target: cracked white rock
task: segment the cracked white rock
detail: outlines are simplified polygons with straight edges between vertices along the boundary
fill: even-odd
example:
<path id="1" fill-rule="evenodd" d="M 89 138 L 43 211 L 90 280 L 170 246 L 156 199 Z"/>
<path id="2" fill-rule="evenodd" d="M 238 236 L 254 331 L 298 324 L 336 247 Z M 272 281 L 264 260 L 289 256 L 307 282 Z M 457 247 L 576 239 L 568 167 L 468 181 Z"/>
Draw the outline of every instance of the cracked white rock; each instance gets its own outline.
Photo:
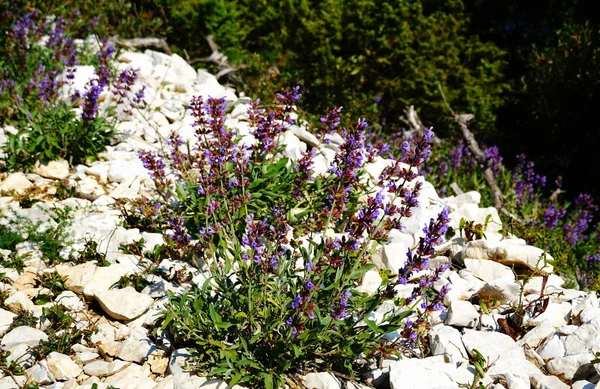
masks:
<path id="1" fill-rule="evenodd" d="M 123 289 L 109 290 L 95 293 L 96 299 L 107 314 L 113 318 L 119 320 L 132 320 L 140 316 L 148 310 L 154 300 L 149 296 L 139 293 L 132 287 L 127 287 Z"/>

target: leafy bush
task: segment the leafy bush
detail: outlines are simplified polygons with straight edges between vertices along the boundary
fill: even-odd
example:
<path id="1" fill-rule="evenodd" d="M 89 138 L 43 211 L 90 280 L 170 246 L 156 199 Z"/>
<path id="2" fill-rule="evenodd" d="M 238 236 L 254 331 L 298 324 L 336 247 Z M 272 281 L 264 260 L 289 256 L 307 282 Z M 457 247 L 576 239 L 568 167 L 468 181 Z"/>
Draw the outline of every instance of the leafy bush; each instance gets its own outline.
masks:
<path id="1" fill-rule="evenodd" d="M 446 231 L 448 220 L 446 209 L 424 229 L 426 233 L 397 276 L 381 270 L 382 285 L 372 294 L 359 292 L 356 287 L 366 272 L 376 268 L 369 260 L 378 246 L 386 242 L 390 231 L 401 227 L 401 219 L 410 215 L 421 187 L 413 170 L 427 158 L 433 133 L 429 131 L 413 145 L 405 144 L 403 157 L 382 172 L 378 186 L 367 180 L 363 170 L 364 164 L 377 156 L 366 149 L 364 134 L 367 124 L 364 120 L 346 128 L 339 127 L 341 109 L 334 109 L 320 123 L 320 136 L 324 141 L 327 134 L 338 133 L 344 140 L 326 174 L 314 174 L 313 158 L 317 149 L 308 150 L 295 162 L 283 156 L 279 135 L 293 123 L 289 116 L 299 95 L 296 89 L 277 95 L 273 105 L 263 107 L 256 101 L 249 110 L 250 131 L 255 141 L 250 143 L 224 126 L 225 104 L 223 100 L 194 98 L 190 107 L 196 121 L 196 143 L 185 145 L 175 133 L 171 135 L 165 159 L 151 152 L 140 152 L 141 159 L 150 172 L 158 193 L 158 199 L 145 201 L 133 209 L 132 221 L 150 217 L 149 226 L 162 225 L 172 258 L 182 258 L 207 270 L 207 281 L 180 295 L 172 295 L 157 323 L 172 333 L 177 342 L 197 349 L 190 366 L 193 371 L 227 379 L 231 385 L 238 381 L 266 388 L 283 387 L 287 375 L 312 369 L 331 369 L 353 375 L 356 359 L 396 353 L 401 343 L 380 344 L 383 335 L 398 330 L 411 342 L 417 342 L 426 325 L 426 312 L 440 308 L 445 289 L 435 290 L 432 285 L 446 266 L 439 267 L 424 275 L 415 275 L 416 271 L 430 268 L 427 260 Z M 420 276 L 420 284 L 408 298 L 397 298 L 394 287 Z M 373 320 L 374 311 L 387 301 L 391 304 L 380 321 Z M 418 319 L 406 322 L 405 318 L 416 313 Z"/>
<path id="2" fill-rule="evenodd" d="M 284 3 L 218 0 L 167 1 L 174 28 L 172 40 L 179 49 L 201 50 L 200 55 L 207 55 L 207 44 L 201 40 L 190 47 L 190 37 L 213 35 L 220 49 L 235 61 L 243 63 L 240 73 L 246 90 L 263 97 L 291 83 L 303 84 L 306 97 L 305 109 L 315 114 L 331 106 L 344 104 L 349 113 L 365 115 L 375 123 L 385 126 L 390 134 L 399 128 L 399 115 L 408 104 L 420 107 L 424 121 L 438 122 L 445 114 L 445 107 L 438 90 L 438 82 L 443 87 L 450 103 L 456 109 L 475 113 L 481 129 L 491 130 L 495 119 L 495 110 L 504 103 L 503 93 L 509 89 L 502 73 L 505 64 L 502 51 L 492 44 L 481 42 L 475 35 L 469 35 L 469 20 L 459 0 L 444 1 L 434 9 L 428 9 L 419 1 L 375 1 L 371 0 L 327 1 L 296 0 Z"/>
<path id="3" fill-rule="evenodd" d="M 74 23 L 59 16 L 53 19 L 41 17 L 37 10 L 17 18 L 12 26 L 5 26 L 2 31 L 4 47 L 0 57 L 0 67 L 4 70 L 0 77 L 0 123 L 16 125 L 18 133 L 8 133 L 8 141 L 4 147 L 7 169 L 29 169 L 38 160 L 53 160 L 63 158 L 72 163 L 80 163 L 102 151 L 114 135 L 114 127 L 98 113 L 99 96 L 110 87 L 115 105 L 132 105 L 139 102 L 143 95 L 143 89 L 134 94 L 131 89 L 137 77 L 136 71 L 127 68 L 117 75 L 109 64 L 115 49 L 105 42 L 101 43 L 97 57 L 96 78 L 89 81 L 83 91 L 75 90 L 69 102 L 65 102 L 62 89 L 74 78 L 75 66 L 79 64 L 77 48 L 74 40 L 69 33 L 69 27 Z M 82 114 L 76 115 L 73 109 L 79 105 Z"/>

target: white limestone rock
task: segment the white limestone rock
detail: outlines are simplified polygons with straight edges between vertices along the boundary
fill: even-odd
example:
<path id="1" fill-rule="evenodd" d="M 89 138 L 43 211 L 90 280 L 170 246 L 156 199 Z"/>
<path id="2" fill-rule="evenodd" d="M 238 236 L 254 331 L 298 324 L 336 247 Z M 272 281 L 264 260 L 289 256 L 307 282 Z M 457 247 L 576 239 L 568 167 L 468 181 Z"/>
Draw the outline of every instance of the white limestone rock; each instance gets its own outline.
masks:
<path id="1" fill-rule="evenodd" d="M 115 264 L 107 267 L 97 267 L 96 270 L 88 282 L 84 287 L 83 292 L 86 298 L 92 298 L 101 292 L 107 291 L 124 276 L 135 273 L 138 270 L 130 265 L 120 264 Z"/>
<path id="2" fill-rule="evenodd" d="M 443 355 L 446 363 L 452 363 L 456 364 L 465 360 L 465 358 L 468 354 L 462 342 L 461 333 L 455 328 L 445 325 L 438 325 L 433 328 L 429 334 L 430 344 L 432 355 Z"/>
<path id="3" fill-rule="evenodd" d="M 536 350 L 538 354 L 546 361 L 559 358 L 565 356 L 565 350 L 564 341 L 560 337 L 558 333 L 554 333 L 554 334 L 546 339 Z"/>
<path id="4" fill-rule="evenodd" d="M 55 379 L 59 381 L 65 381 L 71 378 L 76 378 L 84 370 L 76 364 L 69 356 L 56 352 L 51 352 L 47 358 L 47 362 L 48 368 L 50 372 Z"/>
<path id="5" fill-rule="evenodd" d="M 234 90 L 231 88 L 225 87 L 219 84 L 219 83 L 215 76 L 209 73 L 203 69 L 198 69 L 197 74 L 197 78 L 198 84 L 194 88 L 194 93 L 198 95 L 206 97 L 210 96 L 214 98 L 220 98 L 224 97 L 228 101 L 236 101 L 237 97 Z"/>
<path id="6" fill-rule="evenodd" d="M 290 125 L 290 131 L 299 139 L 312 147 L 319 147 L 320 143 L 318 139 L 313 134 L 308 131 L 302 126 L 294 125 Z"/>
<path id="7" fill-rule="evenodd" d="M 128 362 L 119 360 L 116 360 L 110 363 L 102 360 L 98 360 L 86 364 L 83 368 L 84 373 L 88 375 L 101 378 L 110 376 L 125 369 L 126 367 L 130 366 L 132 362 Z"/>
<path id="8" fill-rule="evenodd" d="M 116 357 L 122 360 L 135 362 L 137 363 L 141 363 L 146 360 L 151 353 L 157 349 L 153 342 L 149 339 L 142 339 L 138 340 L 129 338 L 121 342 L 120 343 L 116 352 Z"/>
<path id="9" fill-rule="evenodd" d="M 148 310 L 154 300 L 149 296 L 139 293 L 132 287 L 127 287 L 123 289 L 110 290 L 98 292 L 95 293 L 96 300 L 98 301 L 104 311 L 113 318 L 119 320 L 132 320 L 140 316 Z"/>
<path id="10" fill-rule="evenodd" d="M 538 315 L 532 318 L 529 313 L 526 315 L 525 322 L 526 325 L 537 326 L 546 320 L 550 322 L 552 326 L 556 328 L 561 326 L 567 324 L 570 314 L 571 310 L 571 306 L 569 303 L 565 302 L 558 304 L 550 301 L 546 309 L 543 313 Z"/>
<path id="11" fill-rule="evenodd" d="M 477 326 L 479 321 L 479 314 L 472 304 L 470 302 L 461 300 L 455 300 L 450 303 L 450 306 L 445 320 L 445 324 L 454 326 L 463 327 L 468 327 L 473 328 Z"/>
<path id="12" fill-rule="evenodd" d="M 330 373 L 310 373 L 303 376 L 302 379 L 306 388 L 317 389 L 342 389 L 342 384 L 339 379 Z"/>
<path id="13" fill-rule="evenodd" d="M 68 177 L 70 173 L 70 169 L 69 164 L 66 160 L 59 160 L 55 161 L 51 161 L 46 163 L 40 164 L 39 161 L 35 165 L 33 172 L 45 178 L 60 180 L 64 179 Z"/>
<path id="14" fill-rule="evenodd" d="M 580 380 L 572 383 L 572 389 L 593 389 L 597 388 L 596 384 L 586 380 Z"/>
<path id="15" fill-rule="evenodd" d="M 486 359 L 486 360 L 493 361 L 504 358 L 519 359 L 525 360 L 524 350 L 507 335 L 501 333 L 491 332 L 481 332 L 469 329 L 465 329 L 462 338 L 463 344 L 469 353 L 473 353 L 473 349 L 477 349 Z"/>
<path id="16" fill-rule="evenodd" d="M 105 383 L 117 388 L 140 389 L 153 389 L 157 383 L 149 377 L 149 372 L 145 371 L 142 366 L 135 364 L 131 364 L 122 370 L 106 378 Z"/>
<path id="17" fill-rule="evenodd" d="M 489 282 L 499 279 L 505 279 L 513 281 L 515 280 L 515 276 L 513 272 L 509 267 L 493 261 L 488 260 L 465 258 L 464 263 L 467 269 L 476 277 L 484 281 Z"/>
<path id="18" fill-rule="evenodd" d="M 19 291 L 14 293 L 4 301 L 4 305 L 10 309 L 15 312 L 23 311 L 24 312 L 31 311 L 34 309 L 34 305 L 32 301 L 22 292 Z"/>
<path id="19" fill-rule="evenodd" d="M 44 332 L 34 328 L 26 326 L 20 326 L 13 329 L 9 332 L 5 334 L 0 342 L 1 345 L 5 347 L 5 349 L 9 349 L 17 345 L 24 344 L 33 347 L 38 345 L 42 341 L 48 341 L 48 336 Z"/>
<path id="20" fill-rule="evenodd" d="M 4 335 L 8 330 L 8 329 L 13 322 L 17 315 L 12 312 L 8 311 L 4 309 L 0 308 L 0 336 Z"/>
<path id="21" fill-rule="evenodd" d="M 514 281 L 507 279 L 499 279 L 485 283 L 485 285 L 476 293 L 485 300 L 495 300 L 502 303 L 515 303 L 518 299 L 520 291 L 520 286 Z"/>
<path id="22" fill-rule="evenodd" d="M 28 381 L 33 382 L 37 384 L 47 385 L 52 383 L 56 381 L 55 377 L 52 374 L 49 369 L 48 364 L 44 359 L 34 365 L 25 372 Z"/>
<path id="23" fill-rule="evenodd" d="M 144 167 L 142 161 L 137 158 L 129 160 L 116 160 L 111 162 L 107 177 L 109 182 L 115 182 L 120 183 L 127 180 L 133 180 L 137 176 L 145 178 L 148 176 L 148 171 Z"/>
<path id="24" fill-rule="evenodd" d="M 565 345 L 565 352 L 567 356 L 578 354 L 586 350 L 598 349 L 600 346 L 600 318 L 594 318 L 589 322 L 582 325 L 571 334 L 567 336 L 564 343 Z"/>
<path id="25" fill-rule="evenodd" d="M 537 326 L 531 330 L 526 333 L 517 343 L 522 346 L 526 345 L 531 348 L 536 348 L 543 342 L 555 333 L 555 328 L 549 320 L 544 320 Z"/>
<path id="26" fill-rule="evenodd" d="M 54 298 L 55 302 L 64 306 L 68 309 L 76 312 L 85 310 L 86 306 L 81 300 L 78 295 L 71 291 L 64 291 Z"/>
<path id="27" fill-rule="evenodd" d="M 445 372 L 457 369 L 454 364 L 444 363 L 443 357 L 431 357 L 420 360 L 416 359 L 406 359 L 390 362 L 389 384 L 391 389 L 402 389 L 406 388 L 419 389 L 458 389 L 459 387 L 457 383 L 451 380 Z"/>
<path id="28" fill-rule="evenodd" d="M 481 198 L 481 194 L 476 191 L 469 191 L 458 195 L 449 197 L 445 199 L 446 205 L 450 207 L 452 210 L 457 209 L 466 204 L 476 204 L 476 205 L 480 204 Z"/>
<path id="29" fill-rule="evenodd" d="M 584 352 L 578 354 L 568 355 L 563 357 L 550 360 L 546 365 L 548 372 L 554 375 L 570 381 L 574 378 L 575 374 L 586 376 L 596 374 L 594 367 L 589 363 L 595 358 L 593 354 L 589 352 Z"/>
<path id="30" fill-rule="evenodd" d="M 522 239 L 508 239 L 495 243 L 483 239 L 469 242 L 465 245 L 462 255 L 463 258 L 484 259 L 492 260 L 503 264 L 507 266 L 521 266 L 533 270 L 538 269 L 546 272 L 551 273 L 553 269 L 552 265 L 544 262 L 544 255 L 546 260 L 553 260 L 553 258 L 542 250 L 536 247 L 527 245 Z"/>
<path id="31" fill-rule="evenodd" d="M 66 286 L 73 292 L 81 294 L 88 283 L 89 283 L 96 271 L 97 267 L 94 263 L 87 262 L 76 266 L 60 265 L 55 268 L 61 277 L 67 277 Z"/>

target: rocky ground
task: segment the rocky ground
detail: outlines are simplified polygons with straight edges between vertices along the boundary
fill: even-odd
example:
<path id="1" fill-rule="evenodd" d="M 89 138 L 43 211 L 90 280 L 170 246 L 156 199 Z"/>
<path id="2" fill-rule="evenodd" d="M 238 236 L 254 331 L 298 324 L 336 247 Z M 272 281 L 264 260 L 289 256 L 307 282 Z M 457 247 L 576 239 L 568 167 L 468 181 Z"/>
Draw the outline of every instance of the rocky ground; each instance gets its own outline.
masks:
<path id="1" fill-rule="evenodd" d="M 193 95 L 224 97 L 234 106 L 226 123 L 244 136 L 242 142 L 252 142 L 247 119 L 248 99 L 219 84 L 216 78 L 203 70 L 196 71 L 180 57 L 148 51 L 141 53 L 126 52 L 120 55 L 118 66 L 140 68 L 139 82 L 147 85 L 143 108 L 129 116 L 117 111 L 119 140 L 90 166 L 80 165 L 70 169 L 65 160 L 38 166 L 32 174 L 14 173 L 0 177 L 0 206 L 6 223 L 15 223 L 15 215 L 40 223 L 39 230 L 60 228 L 52 210 L 70 207 L 71 224 L 65 227 L 65 234 L 75 243 L 72 250 L 85 248 L 90 241 L 98 244 L 92 251 L 104 254 L 109 267 L 95 262 L 47 265 L 33 242 L 22 242 L 16 247 L 16 256 L 27 254 L 23 271 L 11 268 L 0 268 L 5 275 L 0 284 L 5 300 L 0 309 L 0 334 L 4 360 L 0 360 L 0 389 L 19 388 L 31 382 L 46 388 L 201 388 L 227 388 L 224 383 L 190 375 L 181 368 L 189 353 L 183 349 L 171 350 L 169 338 L 152 334 L 155 314 L 165 306 L 167 291 L 177 291 L 204 280 L 204 272 L 187 264 L 165 259 L 159 265 L 165 275 L 188 271 L 192 279 L 177 283 L 174 277 L 148 275 L 149 285 L 139 293 L 133 287 L 111 288 L 122 276 L 144 272 L 148 262 L 136 254 L 125 254 L 119 246 L 145 239 L 147 250 L 162 242 L 162 235 L 121 227 L 120 201 L 152 195 L 152 184 L 137 154 L 137 150 L 160 150 L 171 130 L 179 131 L 184 140 L 193 138 L 192 119 L 186 108 Z M 405 261 L 407 248 L 418 242 L 424 225 L 447 205 L 455 230 L 461 218 L 483 224 L 492 215 L 483 239 L 468 240 L 457 237 L 439 247 L 435 261 L 455 264 L 438 284 L 449 283 L 450 291 L 445 298 L 446 312 L 433 317 L 429 343 L 433 356 L 421 359 L 408 356 L 401 360 L 386 360 L 372 370 L 362 385 L 345 383 L 330 373 L 311 373 L 304 377 L 308 388 L 335 388 L 371 385 L 380 388 L 438 388 L 481 387 L 472 383 L 480 368 L 480 383 L 487 388 L 567 388 L 588 389 L 600 387 L 600 365 L 591 363 L 600 348 L 600 305 L 596 295 L 561 287 L 564 283 L 543 260 L 543 251 L 516 237 L 505 237 L 495 208 L 479 208 L 480 196 L 476 191 L 441 199 L 426 181 L 418 206 L 402 233 L 392 234 L 389 243 L 374 256 L 375 263 L 396 273 Z M 89 342 L 36 358 L 31 348 L 50 338 L 50 323 L 43 310 L 57 303 L 64 304 L 82 332 L 93 326 L 98 330 L 89 335 Z M 316 173 L 325 173 L 335 153 L 336 142 L 322 143 L 302 126 L 292 126 L 282 137 L 286 156 L 297 160 L 308 145 L 320 151 L 315 158 Z M 40 285 L 42 275 L 56 272 L 67 279 L 65 290 L 52 296 L 53 301 L 41 306 L 38 296 L 53 293 Z M 379 281 L 377 272 L 371 270 L 364 278 L 360 291 L 375 291 Z M 390 161 L 380 158 L 366 167 L 373 181 Z M 76 71 L 75 87 L 81 88 L 93 71 L 87 66 Z M 60 182 L 76 189 L 72 197 L 55 201 Z M 18 312 L 29 312 L 38 322 L 14 326 Z M 29 208 L 21 207 L 25 194 L 42 199 Z M 23 367 L 25 375 L 13 375 L 7 366 Z M 0 141 L 14 128 L 0 128 Z M 514 273 L 532 275 L 526 283 Z M 522 326 L 510 322 L 513 317 L 522 317 Z M 415 285 L 408 284 L 401 292 L 409 293 Z M 399 335 L 393 332 L 385 337 L 393 340 Z M 11 252 L 1 252 L 8 259 Z"/>

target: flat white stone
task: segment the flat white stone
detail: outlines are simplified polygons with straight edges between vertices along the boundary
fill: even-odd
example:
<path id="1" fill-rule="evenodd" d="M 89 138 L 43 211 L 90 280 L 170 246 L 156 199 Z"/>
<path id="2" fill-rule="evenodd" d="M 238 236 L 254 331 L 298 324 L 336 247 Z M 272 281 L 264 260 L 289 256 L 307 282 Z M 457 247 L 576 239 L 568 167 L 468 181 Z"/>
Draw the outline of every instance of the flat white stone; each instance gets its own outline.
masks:
<path id="1" fill-rule="evenodd" d="M 0 308 L 0 336 L 4 335 L 17 316 L 17 315 L 11 312 L 4 309 Z"/>
<path id="2" fill-rule="evenodd" d="M 28 379 L 32 382 L 44 385 L 51 384 L 56 380 L 51 373 L 48 366 L 47 362 L 44 360 L 35 364 L 27 370 L 25 374 Z"/>
<path id="3" fill-rule="evenodd" d="M 117 264 L 106 267 L 97 267 L 92 276 L 84 287 L 83 292 L 86 298 L 93 298 L 97 293 L 107 291 L 124 276 L 134 273 L 137 269 L 129 265 Z"/>
<path id="4" fill-rule="evenodd" d="M 51 352 L 47 358 L 48 369 L 55 379 L 59 381 L 63 381 L 67 380 L 71 378 L 76 378 L 84 370 L 74 362 L 73 362 L 69 356 L 56 352 Z"/>
<path id="5" fill-rule="evenodd" d="M 329 373 L 310 373 L 303 376 L 302 379 L 306 388 L 317 389 L 340 389 L 342 388 L 340 380 L 336 378 L 333 374 Z"/>
<path id="6" fill-rule="evenodd" d="M 537 326 L 533 329 L 527 332 L 517 343 L 521 346 L 527 345 L 532 348 L 536 348 L 544 341 L 555 333 L 555 328 L 549 320 L 544 320 Z"/>
<path id="7" fill-rule="evenodd" d="M 485 283 L 485 285 L 476 293 L 482 298 L 486 300 L 496 300 L 497 302 L 510 304 L 515 303 L 518 299 L 520 291 L 520 286 L 514 281 L 506 279 L 498 279 L 493 281 Z"/>
<path id="8" fill-rule="evenodd" d="M 69 163 L 64 160 L 58 160 L 56 161 L 51 161 L 47 163 L 41 164 L 37 164 L 33 171 L 41 176 L 45 178 L 61 180 L 67 178 L 70 173 Z"/>
<path id="9" fill-rule="evenodd" d="M 25 344 L 32 347 L 37 346 L 42 340 L 47 342 L 48 336 L 44 332 L 34 328 L 26 326 L 20 326 L 13 329 L 9 332 L 5 334 L 0 342 L 7 350 L 19 344 Z"/>
<path id="10" fill-rule="evenodd" d="M 440 325 L 433 328 L 429 334 L 432 355 L 443 355 L 446 363 L 452 363 L 456 364 L 461 361 L 464 361 L 468 354 L 462 342 L 461 333 L 455 328 L 445 325 Z"/>
<path id="11" fill-rule="evenodd" d="M 509 267 L 493 261 L 488 260 L 465 258 L 464 263 L 467 269 L 476 277 L 484 281 L 489 282 L 499 279 L 505 279 L 513 281 L 515 280 L 515 276 L 513 272 Z"/>
<path id="12" fill-rule="evenodd" d="M 157 383 L 148 376 L 149 372 L 144 371 L 141 365 L 131 364 L 124 369 L 106 378 L 105 383 L 113 386 L 117 388 L 146 389 L 153 389 L 156 384 Z"/>
<path id="13" fill-rule="evenodd" d="M 470 302 L 461 300 L 453 300 L 450 304 L 445 322 L 446 325 L 449 325 L 461 327 L 469 327 L 471 328 L 476 327 L 479 321 L 479 314 L 472 304 Z"/>
<path id="14" fill-rule="evenodd" d="M 559 358 L 565 356 L 565 349 L 563 340 L 561 340 L 559 335 L 555 333 L 544 341 L 537 349 L 537 353 L 546 361 Z"/>
<path id="15" fill-rule="evenodd" d="M 92 278 L 97 268 L 96 264 L 87 262 L 76 266 L 60 265 L 55 268 L 61 277 L 67 277 L 66 286 L 73 292 L 81 294 L 86 286 Z"/>
<path id="16" fill-rule="evenodd" d="M 154 344 L 151 340 L 146 338 L 141 340 L 127 339 L 121 342 L 115 355 L 120 359 L 127 361 L 133 361 L 131 362 L 141 363 L 146 360 L 151 353 L 156 350 L 156 346 Z"/>
<path id="17" fill-rule="evenodd" d="M 22 311 L 26 312 L 34 310 L 34 305 L 32 301 L 27 297 L 25 293 L 19 291 L 14 293 L 4 301 L 4 305 L 9 308 L 13 311 L 17 312 Z"/>
<path id="18" fill-rule="evenodd" d="M 84 373 L 90 376 L 101 377 L 107 377 L 125 369 L 128 366 L 132 363 L 118 360 L 111 362 L 100 360 L 98 361 L 94 361 L 86 364 L 83 368 Z"/>
<path id="19" fill-rule="evenodd" d="M 95 296 L 104 311 L 113 318 L 119 320 L 132 320 L 140 316 L 148 310 L 154 300 L 149 296 L 139 293 L 132 287 L 127 287 L 123 289 L 109 290 L 100 292 L 96 292 Z"/>
<path id="20" fill-rule="evenodd" d="M 465 347 L 471 354 L 475 348 L 489 361 L 493 361 L 505 357 L 509 357 L 513 359 L 521 359 L 525 360 L 525 356 L 522 348 L 517 345 L 509 336 L 501 333 L 491 332 L 481 332 L 469 329 L 465 329 L 462 340 Z"/>
<path id="21" fill-rule="evenodd" d="M 396 361 L 390 363 L 389 383 L 391 389 L 402 389 L 406 388 L 419 389 L 459 389 L 458 383 L 452 381 L 444 371 L 450 369 L 456 369 L 455 365 L 444 363 L 442 359 L 435 359 L 438 357 L 430 357 L 422 360 L 408 359 L 404 359 Z"/>
<path id="22" fill-rule="evenodd" d="M 576 373 L 583 374 L 580 368 L 586 369 L 589 374 L 595 374 L 595 369 L 589 362 L 595 358 L 593 354 L 589 352 L 583 352 L 585 353 L 576 354 L 550 360 L 546 365 L 548 372 L 554 375 L 559 376 L 567 380 L 572 380 Z"/>
<path id="23" fill-rule="evenodd" d="M 582 325 L 564 340 L 566 356 L 578 354 L 585 350 L 591 350 L 600 346 L 600 318 L 594 318 L 589 322 Z"/>

